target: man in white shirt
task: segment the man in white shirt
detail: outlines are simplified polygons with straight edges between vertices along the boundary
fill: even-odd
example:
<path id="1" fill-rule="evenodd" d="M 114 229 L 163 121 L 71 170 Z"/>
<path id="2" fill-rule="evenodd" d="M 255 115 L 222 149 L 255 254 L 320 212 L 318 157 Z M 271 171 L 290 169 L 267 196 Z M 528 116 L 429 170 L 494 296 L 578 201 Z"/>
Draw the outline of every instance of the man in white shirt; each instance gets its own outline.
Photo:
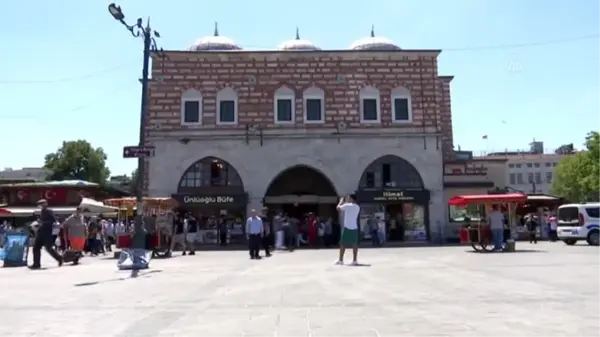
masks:
<path id="1" fill-rule="evenodd" d="M 494 251 L 502 251 L 502 247 L 504 235 L 504 216 L 500 210 L 498 209 L 498 205 L 492 205 L 492 211 L 488 217 L 488 223 L 490 227 L 492 235 L 492 239 L 494 244 Z"/>
<path id="2" fill-rule="evenodd" d="M 341 236 L 340 243 L 339 258 L 336 264 L 343 265 L 344 255 L 346 247 L 352 247 L 353 253 L 353 258 L 352 265 L 358 265 L 357 259 L 358 249 L 358 237 L 359 233 L 358 224 L 358 218 L 360 211 L 360 207 L 355 202 L 354 196 L 349 196 L 345 199 L 341 198 L 337 206 L 337 210 L 341 212 L 341 216 L 343 220 L 341 228 Z"/>

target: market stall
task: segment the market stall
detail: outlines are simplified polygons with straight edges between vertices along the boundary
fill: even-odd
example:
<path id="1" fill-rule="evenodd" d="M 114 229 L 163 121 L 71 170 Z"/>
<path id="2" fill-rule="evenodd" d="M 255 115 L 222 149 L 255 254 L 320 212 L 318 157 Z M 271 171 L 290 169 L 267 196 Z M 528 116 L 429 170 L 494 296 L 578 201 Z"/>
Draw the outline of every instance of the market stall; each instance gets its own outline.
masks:
<path id="1" fill-rule="evenodd" d="M 152 251 L 153 256 L 164 257 L 170 256 L 171 252 L 170 243 L 172 239 L 172 211 L 178 204 L 173 198 L 155 198 L 145 197 L 142 201 L 142 209 L 138 211 L 136 198 L 130 197 L 125 198 L 107 199 L 103 203 L 119 208 L 119 221 L 124 219 L 125 225 L 124 230 L 116 234 L 116 245 L 118 249 L 127 249 L 132 248 L 133 242 L 133 226 L 128 221 L 134 218 L 138 212 L 142 212 L 144 225 L 150 242 L 149 247 Z"/>
<path id="2" fill-rule="evenodd" d="M 515 220 L 517 206 L 527 201 L 527 195 L 518 193 L 512 193 L 509 194 L 464 195 L 456 196 L 449 199 L 448 203 L 455 206 L 466 207 L 472 205 L 481 205 L 480 212 L 485 213 L 478 216 L 477 221 L 470 222 L 466 227 L 461 229 L 460 236 L 461 243 L 471 245 L 475 251 L 490 251 L 494 248 L 492 242 L 491 232 L 486 215 L 494 204 L 499 205 L 505 212 L 508 225 L 506 229 L 510 234 L 510 229 Z"/>

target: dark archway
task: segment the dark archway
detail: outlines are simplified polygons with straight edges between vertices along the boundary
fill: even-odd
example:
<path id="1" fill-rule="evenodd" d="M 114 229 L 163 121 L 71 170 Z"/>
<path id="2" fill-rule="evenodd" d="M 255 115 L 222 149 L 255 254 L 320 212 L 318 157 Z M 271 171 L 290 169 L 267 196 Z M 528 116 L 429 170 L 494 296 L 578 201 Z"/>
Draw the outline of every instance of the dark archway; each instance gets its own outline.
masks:
<path id="1" fill-rule="evenodd" d="M 408 190 L 424 190 L 424 184 L 421 176 L 417 169 L 412 164 L 400 157 L 393 155 L 386 155 L 376 159 L 364 170 L 359 182 L 358 189 L 377 189 L 392 188 Z"/>
<path id="2" fill-rule="evenodd" d="M 338 196 L 334 185 L 325 175 L 316 169 L 305 165 L 299 165 L 286 169 L 277 175 L 270 183 L 264 196 L 271 197 L 286 195 L 312 195 L 326 197 L 331 197 Z"/>
<path id="3" fill-rule="evenodd" d="M 215 157 L 205 157 L 192 164 L 184 173 L 180 179 L 177 189 L 178 193 L 187 193 L 191 194 L 199 192 L 201 190 L 206 193 L 244 193 L 244 188 L 242 180 L 237 170 L 225 160 Z"/>

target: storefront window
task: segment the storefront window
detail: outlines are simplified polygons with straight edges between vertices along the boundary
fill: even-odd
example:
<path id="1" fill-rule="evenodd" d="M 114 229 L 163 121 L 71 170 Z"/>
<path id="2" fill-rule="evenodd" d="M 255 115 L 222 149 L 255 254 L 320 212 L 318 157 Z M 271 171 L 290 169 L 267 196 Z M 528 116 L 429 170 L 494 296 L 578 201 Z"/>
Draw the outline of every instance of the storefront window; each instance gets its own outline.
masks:
<path id="1" fill-rule="evenodd" d="M 449 205 L 449 218 L 450 222 L 462 222 L 481 221 L 485 221 L 486 218 L 485 213 L 485 205 L 473 205 L 461 206 Z"/>
<path id="2" fill-rule="evenodd" d="M 427 236 L 425 224 L 425 209 L 423 205 L 412 203 L 404 203 L 403 206 L 404 232 L 404 239 L 407 241 L 416 241 L 427 240 Z"/>

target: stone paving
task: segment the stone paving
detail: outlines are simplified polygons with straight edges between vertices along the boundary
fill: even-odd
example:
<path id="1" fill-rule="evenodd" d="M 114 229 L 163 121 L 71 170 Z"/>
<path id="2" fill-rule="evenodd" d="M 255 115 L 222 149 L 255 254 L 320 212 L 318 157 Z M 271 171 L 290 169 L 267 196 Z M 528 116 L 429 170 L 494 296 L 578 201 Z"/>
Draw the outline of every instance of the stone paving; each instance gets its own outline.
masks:
<path id="1" fill-rule="evenodd" d="M 244 252 L 201 252 L 194 256 L 177 256 L 169 260 L 152 260 L 151 269 L 132 277 L 130 272 L 116 271 L 115 259 L 86 258 L 81 266 L 57 268 L 48 256 L 44 256 L 45 271 L 30 271 L 24 268 L 0 268 L 0 336 L 116 336 L 123 337 L 146 336 L 490 336 L 598 336 L 600 331 L 599 252 L 597 247 L 580 246 L 568 247 L 560 243 L 541 243 L 537 245 L 521 244 L 518 248 L 536 250 L 527 252 L 478 254 L 465 247 L 428 247 L 361 250 L 360 260 L 369 267 L 333 266 L 336 252 L 332 250 L 306 250 L 293 253 L 282 252 L 269 259 L 250 261 Z"/>

